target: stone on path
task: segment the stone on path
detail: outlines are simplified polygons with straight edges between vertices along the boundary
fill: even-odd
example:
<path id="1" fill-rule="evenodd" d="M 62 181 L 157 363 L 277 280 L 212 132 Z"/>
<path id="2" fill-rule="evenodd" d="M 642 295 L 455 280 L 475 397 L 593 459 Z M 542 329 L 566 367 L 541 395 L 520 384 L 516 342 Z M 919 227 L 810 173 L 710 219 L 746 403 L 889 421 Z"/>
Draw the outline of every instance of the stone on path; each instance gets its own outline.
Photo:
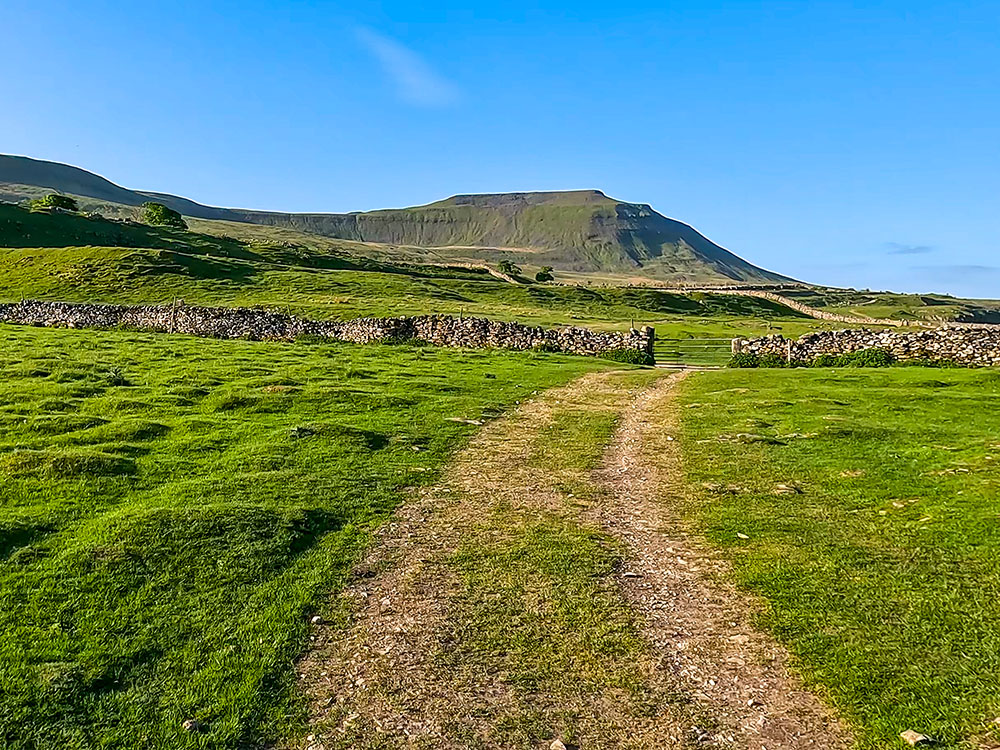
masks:
<path id="1" fill-rule="evenodd" d="M 931 738 L 913 730 L 906 730 L 900 734 L 900 737 L 907 743 L 912 746 L 923 746 L 931 744 L 932 742 Z"/>

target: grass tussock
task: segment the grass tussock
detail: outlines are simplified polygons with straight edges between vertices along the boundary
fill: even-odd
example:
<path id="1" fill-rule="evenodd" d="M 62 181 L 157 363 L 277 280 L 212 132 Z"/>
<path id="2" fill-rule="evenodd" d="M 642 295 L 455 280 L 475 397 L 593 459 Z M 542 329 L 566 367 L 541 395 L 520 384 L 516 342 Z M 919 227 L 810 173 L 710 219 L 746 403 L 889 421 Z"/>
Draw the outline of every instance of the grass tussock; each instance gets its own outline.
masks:
<path id="1" fill-rule="evenodd" d="M 17 450 L 0 458 L 0 472 L 8 478 L 34 477 L 44 479 L 61 479 L 79 477 L 118 476 L 135 473 L 135 463 L 127 458 L 104 452 L 81 450 L 61 450 L 57 451 L 35 450 Z"/>

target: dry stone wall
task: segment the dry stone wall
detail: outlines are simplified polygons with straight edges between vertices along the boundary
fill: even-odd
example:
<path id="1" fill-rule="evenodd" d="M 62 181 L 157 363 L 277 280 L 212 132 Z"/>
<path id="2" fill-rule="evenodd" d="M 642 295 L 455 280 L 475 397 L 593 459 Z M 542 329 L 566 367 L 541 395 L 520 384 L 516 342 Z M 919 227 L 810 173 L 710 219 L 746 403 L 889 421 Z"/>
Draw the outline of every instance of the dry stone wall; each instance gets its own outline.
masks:
<path id="1" fill-rule="evenodd" d="M 852 329 L 809 333 L 795 340 L 776 335 L 753 339 L 734 339 L 733 352 L 759 355 L 777 355 L 792 361 L 811 362 L 822 354 L 836 355 L 874 348 L 884 349 L 900 360 L 951 361 L 961 365 L 981 366 L 1000 365 L 1000 326 L 986 327 L 946 326 L 934 329 L 905 332 L 891 330 Z"/>
<path id="2" fill-rule="evenodd" d="M 600 332 L 578 327 L 548 329 L 480 318 L 462 318 L 436 315 L 389 318 L 365 318 L 343 321 L 308 319 L 258 308 L 219 308 L 177 305 L 136 306 L 28 301 L 0 305 L 0 321 L 26 325 L 71 328 L 121 328 L 160 332 L 174 332 L 221 339 L 294 340 L 305 335 L 356 343 L 413 340 L 446 347 L 497 348 L 524 350 L 540 348 L 572 354 L 597 356 L 620 350 L 640 350 L 652 357 L 654 331 L 648 327 L 627 332 Z"/>
<path id="3" fill-rule="evenodd" d="M 736 293 L 746 296 L 750 296 L 768 300 L 785 306 L 809 316 L 818 319 L 851 324 L 883 325 L 899 327 L 927 325 L 927 322 L 892 319 L 879 319 L 833 313 L 806 305 L 786 296 L 771 291 L 751 289 L 745 289 Z"/>
<path id="4" fill-rule="evenodd" d="M 933 321 L 923 320 L 917 321 L 909 320 L 872 318 L 840 314 L 823 310 L 807 305 L 780 293 L 783 289 L 800 290 L 804 287 L 792 285 L 787 287 L 775 286 L 768 289 L 742 286 L 720 286 L 691 288 L 686 291 L 716 294 L 728 294 L 758 298 L 772 301 L 816 319 L 852 324 L 903 327 L 913 326 L 917 327 L 935 325 Z"/>

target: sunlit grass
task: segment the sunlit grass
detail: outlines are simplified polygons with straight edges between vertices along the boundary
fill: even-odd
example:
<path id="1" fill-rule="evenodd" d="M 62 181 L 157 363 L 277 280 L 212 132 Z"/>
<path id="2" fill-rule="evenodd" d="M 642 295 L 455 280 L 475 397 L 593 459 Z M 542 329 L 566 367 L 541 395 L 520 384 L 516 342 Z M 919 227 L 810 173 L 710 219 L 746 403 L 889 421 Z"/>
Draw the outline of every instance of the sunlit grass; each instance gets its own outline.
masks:
<path id="1" fill-rule="evenodd" d="M 475 427 L 449 418 L 486 419 L 528 394 L 608 364 L 586 358 L 409 347 L 222 342 L 184 337 L 0 327 L 0 663 L 0 744 L 7 748 L 173 747 L 234 748 L 295 731 L 303 709 L 293 687 L 293 660 L 306 644 L 308 618 L 337 590 L 369 534 L 404 498 L 404 488 L 431 481 L 442 463 Z M 203 733 L 181 729 L 188 718 L 204 723 Z"/>
<path id="2" fill-rule="evenodd" d="M 791 647 L 809 682 L 820 687 L 858 728 L 863 748 L 894 747 L 902 730 L 915 729 L 951 748 L 997 731 L 991 720 L 1000 715 L 1000 566 L 1000 375 L 992 371 L 898 369 L 849 372 L 822 370 L 720 372 L 689 378 L 683 388 L 683 448 L 688 487 L 687 513 L 689 520 L 730 558 L 739 584 L 765 597 L 769 607 L 762 623 Z"/>

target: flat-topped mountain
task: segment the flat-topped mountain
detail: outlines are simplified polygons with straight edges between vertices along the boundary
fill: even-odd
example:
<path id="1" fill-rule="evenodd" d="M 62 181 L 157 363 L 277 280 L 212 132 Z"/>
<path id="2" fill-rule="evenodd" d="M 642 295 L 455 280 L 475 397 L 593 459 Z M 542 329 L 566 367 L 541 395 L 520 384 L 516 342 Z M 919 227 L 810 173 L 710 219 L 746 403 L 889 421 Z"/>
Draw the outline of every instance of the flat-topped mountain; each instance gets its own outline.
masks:
<path id="1" fill-rule="evenodd" d="M 617 202 L 598 190 L 573 190 L 571 191 L 552 191 L 457 195 L 431 204 L 425 207 L 466 206 L 475 206 L 481 208 L 494 208 L 499 209 L 513 206 L 540 205 L 612 204 Z"/>
<path id="2" fill-rule="evenodd" d="M 683 282 L 786 282 L 790 278 L 757 267 L 707 239 L 687 224 L 665 217 L 646 204 L 628 203 L 611 198 L 597 190 L 459 195 L 422 206 L 351 213 L 286 213 L 206 206 L 178 196 L 123 188 L 91 172 L 68 165 L 0 154 L 0 199 L 14 200 L 36 195 L 41 191 L 54 191 L 78 196 L 85 207 L 101 211 L 101 205 L 136 206 L 148 200 L 158 200 L 189 217 L 281 227 L 339 239 L 395 245 L 466 249 L 466 254 L 494 262 L 499 253 L 516 261 L 571 271 L 629 273 Z"/>

